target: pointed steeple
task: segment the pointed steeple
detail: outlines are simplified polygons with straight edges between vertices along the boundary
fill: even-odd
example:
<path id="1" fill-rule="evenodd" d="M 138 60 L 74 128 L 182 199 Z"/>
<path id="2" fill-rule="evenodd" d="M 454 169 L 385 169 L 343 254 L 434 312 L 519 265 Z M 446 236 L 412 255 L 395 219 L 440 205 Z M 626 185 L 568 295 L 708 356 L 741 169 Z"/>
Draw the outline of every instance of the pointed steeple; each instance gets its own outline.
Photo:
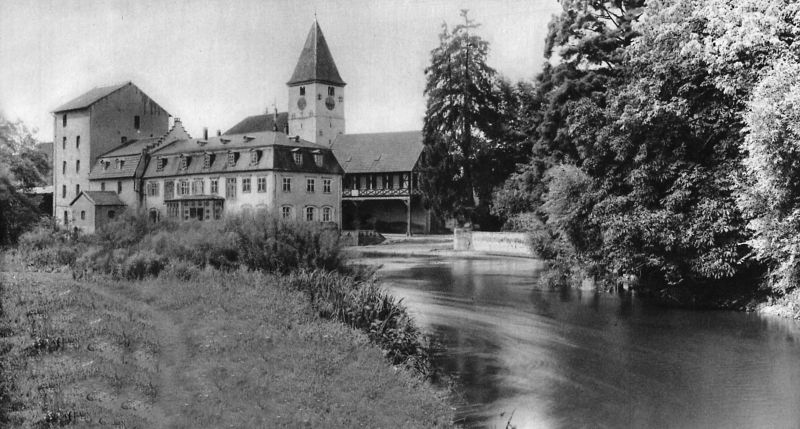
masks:
<path id="1" fill-rule="evenodd" d="M 315 19 L 310 31 L 293 74 L 287 85 L 296 85 L 311 82 L 319 82 L 342 86 L 346 85 L 340 76 L 323 34 L 319 25 Z"/>

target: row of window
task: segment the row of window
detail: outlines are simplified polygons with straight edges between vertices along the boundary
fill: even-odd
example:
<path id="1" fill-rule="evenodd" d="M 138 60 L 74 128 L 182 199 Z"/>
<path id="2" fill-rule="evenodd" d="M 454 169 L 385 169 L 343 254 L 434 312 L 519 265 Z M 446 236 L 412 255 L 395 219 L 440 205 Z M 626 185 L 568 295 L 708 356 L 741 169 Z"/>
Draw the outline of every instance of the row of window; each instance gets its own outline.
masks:
<path id="1" fill-rule="evenodd" d="M 64 150 L 66 149 L 67 137 L 65 136 L 63 137 L 62 138 L 62 150 Z M 76 136 L 76 144 L 75 148 L 78 149 L 80 148 L 80 135 Z"/>
<path id="2" fill-rule="evenodd" d="M 61 198 L 66 200 L 67 196 L 67 186 L 62 184 L 61 193 Z M 123 189 L 123 181 L 117 181 L 117 187 L 116 185 L 117 190 L 116 190 L 118 194 L 121 194 Z M 75 184 L 75 196 L 79 195 L 81 190 L 80 184 Z M 101 191 L 106 191 L 106 182 L 101 182 L 100 185 Z"/>
<path id="3" fill-rule="evenodd" d="M 135 115 L 133 118 L 133 123 L 134 129 L 139 130 L 141 122 L 140 117 L 139 115 Z M 151 105 L 150 114 L 152 115 L 156 115 L 156 114 L 160 116 L 160 110 L 152 108 L 155 107 Z M 67 125 L 67 115 L 65 112 L 62 116 L 62 127 L 66 127 Z"/>
<path id="4" fill-rule="evenodd" d="M 328 90 L 328 96 L 334 96 L 335 94 L 335 87 L 329 85 Z M 300 96 L 305 96 L 306 94 L 306 90 L 305 86 L 300 86 L 299 88 L 299 92 Z M 318 94 L 318 98 L 321 98 L 321 94 Z"/>
<path id="5" fill-rule="evenodd" d="M 314 222 L 312 221 L 331 222 L 333 221 L 333 207 L 322 207 L 321 211 L 317 207 L 311 206 L 305 206 L 303 216 L 304 221 Z M 281 206 L 281 217 L 285 219 L 293 219 L 293 206 Z"/>
<path id="6" fill-rule="evenodd" d="M 179 155 L 178 160 L 180 170 L 186 170 L 191 164 L 193 156 L 188 155 Z M 209 169 L 216 158 L 216 154 L 206 152 L 203 156 L 203 169 Z M 228 151 L 227 154 L 227 166 L 232 167 L 237 164 L 239 157 L 239 152 Z M 250 165 L 257 165 L 263 152 L 259 150 L 250 150 Z M 164 157 L 159 157 L 156 161 L 156 171 L 163 171 L 168 162 L 168 158 Z M 294 162 L 298 165 L 302 165 L 303 161 L 303 155 L 299 150 L 295 149 L 293 156 Z M 314 161 L 317 166 L 323 166 L 324 160 L 322 153 L 317 152 L 313 153 Z"/>
<path id="7" fill-rule="evenodd" d="M 347 175 L 344 180 L 344 185 L 345 189 L 409 189 L 409 179 L 413 181 L 412 185 L 415 189 L 417 185 L 417 175 L 410 176 L 408 172 L 401 174 L 363 174 Z"/>
<path id="8" fill-rule="evenodd" d="M 203 195 L 205 192 L 205 179 L 200 178 L 192 180 L 164 181 L 164 198 L 168 199 L 172 198 L 177 194 L 178 196 L 195 195 Z M 231 178 L 225 178 L 225 196 L 228 198 L 236 198 L 237 189 L 237 178 L 233 177 Z M 149 181 L 146 185 L 146 190 L 147 196 L 154 197 L 159 196 L 159 181 Z M 266 176 L 261 176 L 256 178 L 256 192 L 261 193 L 266 192 L 267 182 Z M 246 177 L 241 179 L 241 193 L 252 193 L 252 178 Z M 316 187 L 317 179 L 313 178 L 306 178 L 306 193 L 316 193 Z M 219 178 L 211 178 L 209 184 L 210 186 L 209 193 L 215 195 L 219 194 Z M 292 177 L 282 177 L 282 192 L 292 192 Z M 332 179 L 326 178 L 322 178 L 322 192 L 330 195 L 332 187 Z"/>

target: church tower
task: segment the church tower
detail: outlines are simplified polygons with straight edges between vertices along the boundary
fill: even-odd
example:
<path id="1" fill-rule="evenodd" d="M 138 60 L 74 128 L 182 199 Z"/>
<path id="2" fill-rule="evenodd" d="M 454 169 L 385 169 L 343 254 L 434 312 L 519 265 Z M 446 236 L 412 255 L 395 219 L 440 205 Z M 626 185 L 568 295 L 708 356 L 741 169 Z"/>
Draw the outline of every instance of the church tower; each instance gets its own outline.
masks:
<path id="1" fill-rule="evenodd" d="M 330 145 L 338 135 L 345 133 L 344 106 L 343 108 L 345 83 L 341 78 L 319 25 L 315 20 L 312 26 L 291 79 L 287 83 L 289 94 L 288 119 L 289 135 L 298 135 L 305 140 Z"/>

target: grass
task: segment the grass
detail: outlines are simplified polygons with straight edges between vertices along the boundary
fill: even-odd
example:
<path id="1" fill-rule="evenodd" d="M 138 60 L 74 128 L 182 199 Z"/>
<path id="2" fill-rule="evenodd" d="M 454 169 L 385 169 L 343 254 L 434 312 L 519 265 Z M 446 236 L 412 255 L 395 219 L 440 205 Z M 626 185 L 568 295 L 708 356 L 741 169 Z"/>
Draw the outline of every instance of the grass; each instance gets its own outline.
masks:
<path id="1" fill-rule="evenodd" d="M 1 272 L 3 313 L 0 363 L 4 374 L 1 424 L 17 427 L 44 427 L 64 425 L 87 427 L 320 427 L 449 427 L 453 416 L 443 393 L 435 390 L 416 373 L 402 365 L 392 366 L 368 336 L 340 323 L 320 318 L 319 310 L 282 275 L 240 270 L 225 273 L 210 269 L 199 270 L 186 280 L 170 275 L 138 281 L 114 281 L 107 278 L 76 282 L 68 272 L 35 272 L 16 270 Z"/>

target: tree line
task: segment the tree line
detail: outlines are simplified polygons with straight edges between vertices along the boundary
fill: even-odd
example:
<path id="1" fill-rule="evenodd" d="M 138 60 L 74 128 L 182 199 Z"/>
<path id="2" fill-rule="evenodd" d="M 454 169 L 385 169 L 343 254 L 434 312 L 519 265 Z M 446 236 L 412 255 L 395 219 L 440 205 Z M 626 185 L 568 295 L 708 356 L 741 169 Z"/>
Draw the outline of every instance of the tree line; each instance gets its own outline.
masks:
<path id="1" fill-rule="evenodd" d="M 429 205 L 441 215 L 489 228 L 497 226 L 530 232 L 535 250 L 551 264 L 554 282 L 563 283 L 590 276 L 612 285 L 624 278 L 637 278 L 643 292 L 683 303 L 704 294 L 729 294 L 738 289 L 752 292 L 757 284 L 778 292 L 795 288 L 800 270 L 800 104 L 800 6 L 789 0 L 561 0 L 563 11 L 550 22 L 544 55 L 549 60 L 533 81 L 510 84 L 485 64 L 488 44 L 477 35 L 475 25 L 464 12 L 464 24 L 443 31 L 427 72 L 424 167 L 427 173 L 422 185 Z"/>

